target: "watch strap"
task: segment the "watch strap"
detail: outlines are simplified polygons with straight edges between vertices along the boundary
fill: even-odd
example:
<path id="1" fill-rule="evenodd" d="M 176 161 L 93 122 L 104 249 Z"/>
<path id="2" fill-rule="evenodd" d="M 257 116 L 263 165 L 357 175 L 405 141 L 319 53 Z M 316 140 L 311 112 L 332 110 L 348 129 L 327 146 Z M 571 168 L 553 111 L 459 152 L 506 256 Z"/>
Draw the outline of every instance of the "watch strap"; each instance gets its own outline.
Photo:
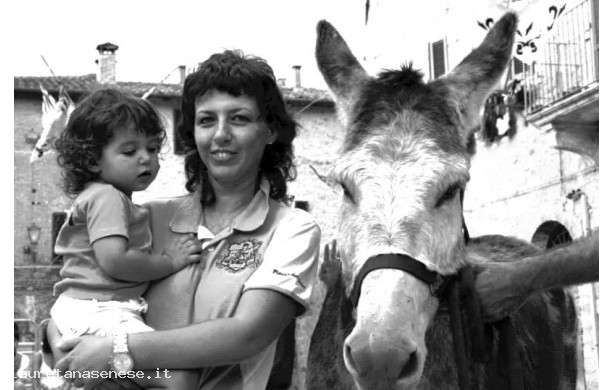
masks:
<path id="1" fill-rule="evenodd" d="M 113 336 L 113 353 L 129 353 L 127 341 L 127 334 L 125 333 L 115 333 Z"/>

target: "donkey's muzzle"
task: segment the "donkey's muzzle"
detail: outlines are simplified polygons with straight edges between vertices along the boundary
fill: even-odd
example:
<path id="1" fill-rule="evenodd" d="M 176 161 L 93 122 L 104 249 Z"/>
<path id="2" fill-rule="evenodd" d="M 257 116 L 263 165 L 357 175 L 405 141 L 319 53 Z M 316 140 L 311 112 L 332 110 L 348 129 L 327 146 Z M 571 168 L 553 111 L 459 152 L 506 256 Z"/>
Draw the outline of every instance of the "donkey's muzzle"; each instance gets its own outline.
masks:
<path id="1" fill-rule="evenodd" d="M 375 385 L 367 387 L 376 388 L 380 387 L 375 383 L 385 382 L 393 383 L 407 379 L 409 379 L 418 373 L 420 355 L 415 344 L 407 340 L 390 345 L 389 343 L 382 340 L 377 340 L 375 335 L 372 334 L 365 338 L 365 333 L 360 333 L 361 336 L 347 338 L 344 345 L 344 358 L 348 369 L 356 374 L 356 377 L 365 383 L 371 383 Z"/>

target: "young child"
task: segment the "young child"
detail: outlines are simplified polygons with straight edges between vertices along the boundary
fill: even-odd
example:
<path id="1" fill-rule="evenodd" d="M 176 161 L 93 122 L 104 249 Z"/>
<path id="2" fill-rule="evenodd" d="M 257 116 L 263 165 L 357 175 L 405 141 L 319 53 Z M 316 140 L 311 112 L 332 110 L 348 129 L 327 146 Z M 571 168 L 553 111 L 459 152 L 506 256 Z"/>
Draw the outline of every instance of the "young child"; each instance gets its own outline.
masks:
<path id="1" fill-rule="evenodd" d="M 130 200 L 133 192 L 145 190 L 155 179 L 159 169 L 158 153 L 166 135 L 158 112 L 148 101 L 111 88 L 106 88 L 94 92 L 77 105 L 70 118 L 67 127 L 56 142 L 59 164 L 62 169 L 64 191 L 75 199 L 67 219 L 60 231 L 55 246 L 55 252 L 63 256 L 64 264 L 60 272 L 62 279 L 54 287 L 54 296 L 58 296 L 50 315 L 65 339 L 88 334 L 100 335 L 115 338 L 115 348 L 124 346 L 125 334 L 153 330 L 142 321 L 147 305 L 142 296 L 150 281 L 162 278 L 198 261 L 201 247 L 193 237 L 187 237 L 159 253 L 151 252 L 152 237 L 148 211 Z M 171 371 L 170 380 L 158 380 L 159 375 L 150 375 L 152 380 L 137 384 L 147 388 L 167 388 L 188 389 L 197 387 L 194 374 L 187 371 Z M 111 359 L 111 367 L 120 372 L 131 368 L 118 369 Z"/>

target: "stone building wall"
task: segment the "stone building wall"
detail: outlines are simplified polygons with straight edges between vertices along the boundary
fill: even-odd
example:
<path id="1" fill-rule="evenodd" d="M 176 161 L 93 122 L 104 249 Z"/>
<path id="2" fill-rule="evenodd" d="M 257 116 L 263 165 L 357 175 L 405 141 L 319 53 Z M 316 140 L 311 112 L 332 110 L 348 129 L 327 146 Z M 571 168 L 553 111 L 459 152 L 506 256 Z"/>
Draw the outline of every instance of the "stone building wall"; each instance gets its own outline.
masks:
<path id="1" fill-rule="evenodd" d="M 308 201 L 309 211 L 320 225 L 322 232 L 322 245 L 334 239 L 336 228 L 335 224 L 336 214 L 342 196 L 338 194 L 339 188 L 331 188 L 316 175 L 327 175 L 330 171 L 331 165 L 335 160 L 343 138 L 344 132 L 335 116 L 333 109 L 328 107 L 311 109 L 295 116 L 301 126 L 295 141 L 295 151 L 297 170 L 297 179 L 289 184 L 289 193 L 295 196 L 296 201 Z"/>
<path id="2" fill-rule="evenodd" d="M 31 266 L 27 265 L 23 266 L 14 267 L 14 318 L 30 319 L 37 323 L 49 317 L 49 311 L 55 300 L 52 294 L 52 289 L 54 284 L 59 281 L 59 274 L 60 266 Z"/>
<path id="3" fill-rule="evenodd" d="M 556 140 L 554 131 L 529 126 L 519 129 L 515 139 L 502 138 L 499 142 L 488 145 L 478 141 L 476 155 L 472 158 L 471 179 L 466 190 L 465 201 L 466 221 L 471 234 L 475 236 L 485 234 L 501 234 L 514 236 L 530 241 L 540 225 L 548 221 L 557 221 L 567 229 L 573 239 L 585 236 L 588 224 L 593 228 L 599 226 L 598 210 L 599 186 L 599 176 L 598 167 L 590 165 L 589 161 L 577 154 L 556 149 Z M 584 197 L 577 200 L 568 199 L 567 194 L 579 189 L 586 193 L 589 213 L 585 217 Z"/>
<path id="4" fill-rule="evenodd" d="M 599 227 L 599 167 L 593 165 L 591 160 L 574 153 L 556 149 L 556 133 L 550 129 L 528 126 L 519 129 L 515 139 L 504 138 L 490 145 L 478 141 L 476 156 L 472 157 L 471 178 L 465 197 L 465 217 L 470 235 L 498 234 L 514 236 L 533 243 L 535 234 L 543 231 L 542 227 L 551 222 L 565 227 L 572 241 L 588 235 L 590 231 Z M 593 283 L 570 288 L 577 309 L 580 347 L 579 358 L 578 389 L 598 389 L 599 344 L 598 337 L 598 283 Z M 572 198 L 571 194 L 579 189 L 583 196 Z"/>
<path id="5" fill-rule="evenodd" d="M 23 99 L 15 100 L 14 111 L 14 241 L 14 265 L 31 265 L 31 257 L 24 252 L 24 247 L 29 245 L 29 241 L 26 227 L 33 223 L 42 228 L 38 248 L 38 259 L 40 263 L 48 263 L 51 258 L 52 249 L 51 236 L 51 213 L 68 209 L 71 202 L 63 193 L 59 186 L 60 180 L 60 172 L 57 166 L 55 153 L 47 153 L 33 164 L 29 162 L 32 146 L 25 143 L 26 136 L 32 129 L 40 135 L 41 129 L 41 103 L 40 99 Z"/>

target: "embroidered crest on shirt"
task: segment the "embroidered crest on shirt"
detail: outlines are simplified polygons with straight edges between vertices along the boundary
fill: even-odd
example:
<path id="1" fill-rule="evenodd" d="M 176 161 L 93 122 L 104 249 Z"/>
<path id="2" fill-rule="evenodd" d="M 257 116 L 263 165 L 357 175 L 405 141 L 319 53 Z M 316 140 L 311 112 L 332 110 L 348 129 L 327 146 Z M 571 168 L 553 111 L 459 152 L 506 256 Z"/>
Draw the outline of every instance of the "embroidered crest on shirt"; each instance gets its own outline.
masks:
<path id="1" fill-rule="evenodd" d="M 216 267 L 235 273 L 242 271 L 248 267 L 252 268 L 256 268 L 261 264 L 262 260 L 261 255 L 258 250 L 263 245 L 261 241 L 252 238 L 248 238 L 237 242 L 230 243 L 222 258 L 215 263 Z"/>

